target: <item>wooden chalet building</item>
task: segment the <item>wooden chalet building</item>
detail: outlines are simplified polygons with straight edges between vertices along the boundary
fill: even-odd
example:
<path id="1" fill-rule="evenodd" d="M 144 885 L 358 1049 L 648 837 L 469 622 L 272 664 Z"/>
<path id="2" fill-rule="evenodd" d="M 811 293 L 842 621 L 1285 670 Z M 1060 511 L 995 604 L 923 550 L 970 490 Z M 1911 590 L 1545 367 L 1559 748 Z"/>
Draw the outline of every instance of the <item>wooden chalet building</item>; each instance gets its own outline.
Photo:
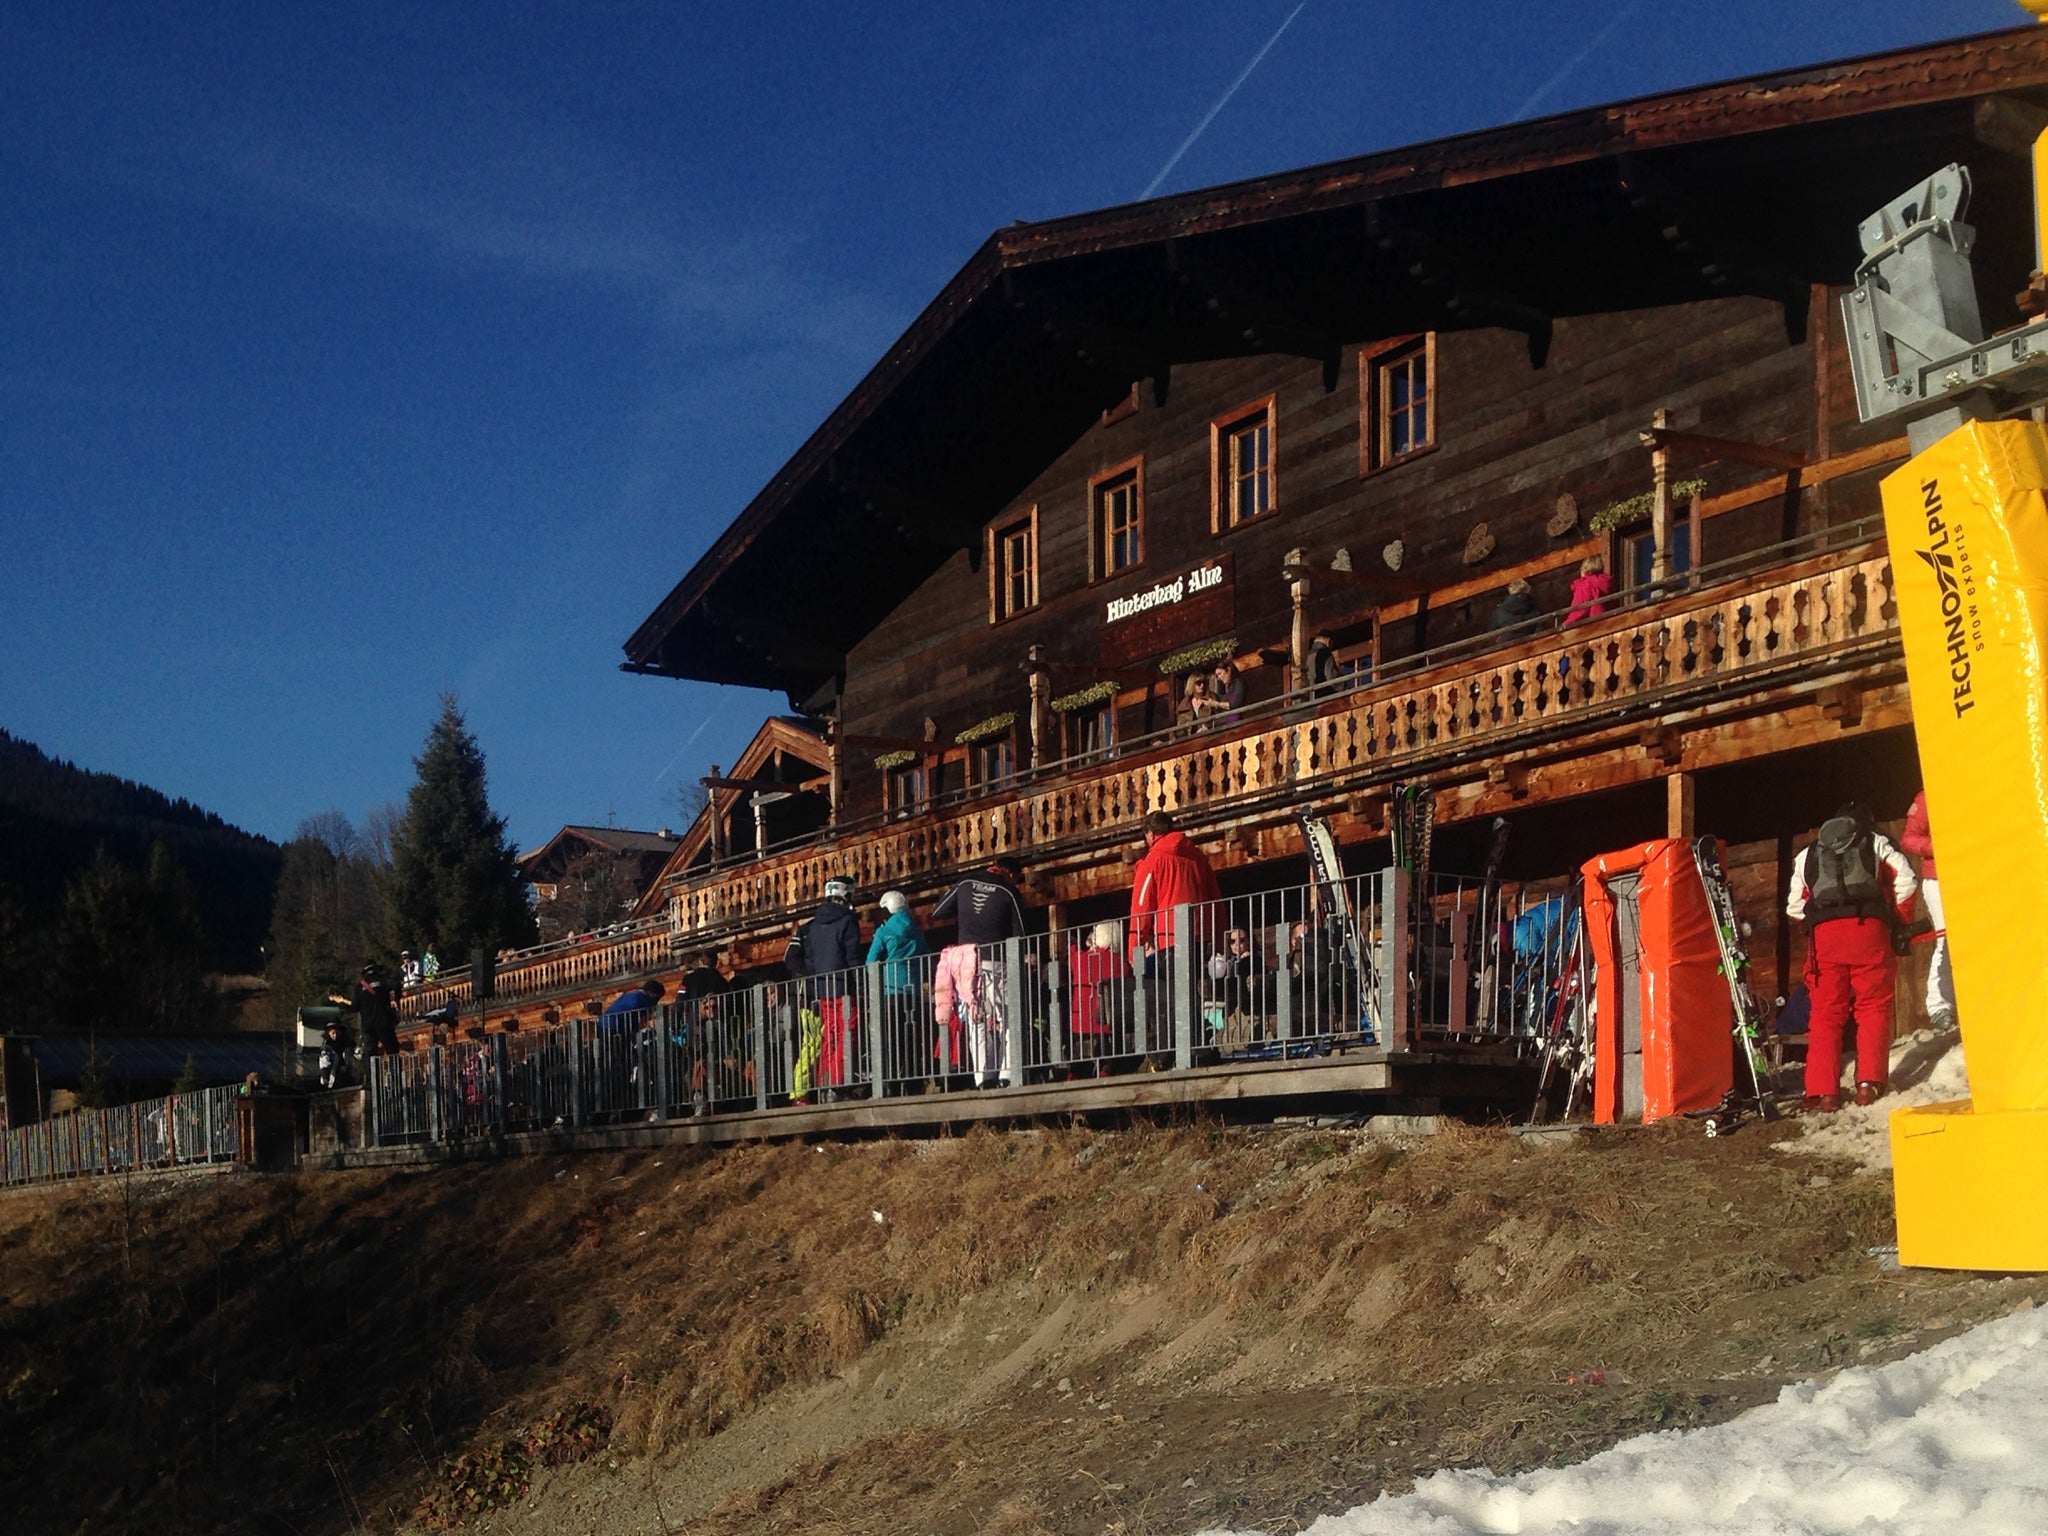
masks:
<path id="1" fill-rule="evenodd" d="M 630 916 L 657 875 L 667 867 L 680 840 L 666 829 L 654 832 L 568 824 L 536 849 L 519 855 L 519 875 L 534 890 L 538 923 L 544 942 L 604 927 Z"/>
<path id="2" fill-rule="evenodd" d="M 1169 809 L 1207 849 L 1229 894 L 1302 880 L 1301 807 L 1327 812 L 1352 869 L 1384 866 L 1391 786 L 1423 784 L 1435 797 L 1437 866 L 1476 872 L 1492 817 L 1511 818 L 1510 878 L 1562 875 L 1601 851 L 1696 829 L 1725 837 L 1765 985 L 1796 976 L 1798 940 L 1774 921 L 1794 846 L 1845 797 L 1901 817 L 1918 775 L 1876 483 L 1908 454 L 1902 435 L 1858 425 L 1839 311 L 1870 211 L 1952 160 L 1969 166 L 1986 324 L 2004 326 L 2033 262 L 2028 145 L 2048 114 L 2048 29 L 2028 28 L 1655 96 L 995 233 L 626 641 L 627 670 L 782 691 L 800 718 L 770 722 L 650 888 L 606 975 L 680 970 L 683 953 L 717 948 L 742 967 L 771 960 L 833 873 L 930 904 L 964 868 L 1013 852 L 1053 928 L 1122 913 L 1144 813 Z M 593 986 L 538 959 L 499 968 L 497 1012 L 529 1011 Z M 1197 731 L 1177 722 L 1189 675 L 1233 660 L 1245 698 Z M 1604 612 L 1566 625 L 1572 578 L 1597 556 L 1616 580 Z M 756 821 L 749 796 L 788 781 L 813 820 Z M 1511 582 L 1526 582 L 1544 617 L 1503 633 L 1488 627 Z M 1331 642 L 1337 677 L 1309 690 L 1317 635 Z"/>

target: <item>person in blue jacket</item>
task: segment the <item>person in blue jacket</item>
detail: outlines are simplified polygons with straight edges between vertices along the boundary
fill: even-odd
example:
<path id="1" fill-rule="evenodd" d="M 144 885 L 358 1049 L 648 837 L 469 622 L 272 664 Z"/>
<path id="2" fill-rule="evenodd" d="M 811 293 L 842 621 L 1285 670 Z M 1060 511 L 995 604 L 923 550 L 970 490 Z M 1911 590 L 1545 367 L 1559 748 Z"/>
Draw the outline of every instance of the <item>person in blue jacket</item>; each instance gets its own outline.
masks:
<path id="1" fill-rule="evenodd" d="M 881 963 L 883 992 L 883 1051 L 885 1088 L 926 1074 L 924 1059 L 928 1032 L 924 1023 L 924 973 L 913 961 L 929 950 L 904 893 L 892 889 L 882 894 L 880 904 L 887 916 L 873 936 L 867 955 L 868 964 Z"/>

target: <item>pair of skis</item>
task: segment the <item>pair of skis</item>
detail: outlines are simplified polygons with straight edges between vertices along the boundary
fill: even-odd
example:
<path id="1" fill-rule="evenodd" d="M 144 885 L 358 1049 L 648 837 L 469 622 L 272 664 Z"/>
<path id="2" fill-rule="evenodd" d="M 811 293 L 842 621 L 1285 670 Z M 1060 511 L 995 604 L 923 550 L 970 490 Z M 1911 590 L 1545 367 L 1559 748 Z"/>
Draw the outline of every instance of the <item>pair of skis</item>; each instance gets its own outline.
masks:
<path id="1" fill-rule="evenodd" d="M 1387 1037 L 1378 1017 L 1379 1001 L 1376 955 L 1363 939 L 1352 907 L 1336 844 L 1327 819 L 1304 809 L 1298 813 L 1318 908 L 1317 921 L 1336 934 L 1343 950 L 1341 963 L 1347 963 L 1360 988 L 1361 1027 L 1381 1043 Z"/>
<path id="2" fill-rule="evenodd" d="M 1732 1129 L 1753 1112 L 1768 1122 L 1779 1116 L 1774 1093 L 1763 1086 L 1767 1070 L 1763 1055 L 1764 1007 L 1750 984 L 1751 966 L 1716 838 L 1702 835 L 1692 842 L 1693 857 L 1709 903 L 1721 959 L 1720 968 L 1729 985 L 1734 1016 L 1733 1035 L 1747 1070 L 1748 1092 L 1744 1093 L 1739 1079 L 1719 1105 L 1694 1115 L 1703 1120 L 1707 1136 L 1713 1137 Z"/>

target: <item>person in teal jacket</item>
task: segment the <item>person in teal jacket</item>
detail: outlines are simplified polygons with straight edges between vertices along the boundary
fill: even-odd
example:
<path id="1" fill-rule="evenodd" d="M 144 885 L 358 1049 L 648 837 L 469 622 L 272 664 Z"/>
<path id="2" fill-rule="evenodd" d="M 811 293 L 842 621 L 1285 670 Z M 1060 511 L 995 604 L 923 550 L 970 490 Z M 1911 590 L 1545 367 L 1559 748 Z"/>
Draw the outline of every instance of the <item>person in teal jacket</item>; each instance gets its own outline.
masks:
<path id="1" fill-rule="evenodd" d="M 887 917 L 874 933 L 867 956 L 868 964 L 881 963 L 883 991 L 883 1053 L 885 1090 L 902 1091 L 902 1085 L 929 1072 L 925 1060 L 930 1044 L 925 1023 L 925 967 L 915 964 L 916 958 L 929 952 L 922 932 L 916 922 L 907 897 L 898 890 L 885 891 L 879 901 Z"/>

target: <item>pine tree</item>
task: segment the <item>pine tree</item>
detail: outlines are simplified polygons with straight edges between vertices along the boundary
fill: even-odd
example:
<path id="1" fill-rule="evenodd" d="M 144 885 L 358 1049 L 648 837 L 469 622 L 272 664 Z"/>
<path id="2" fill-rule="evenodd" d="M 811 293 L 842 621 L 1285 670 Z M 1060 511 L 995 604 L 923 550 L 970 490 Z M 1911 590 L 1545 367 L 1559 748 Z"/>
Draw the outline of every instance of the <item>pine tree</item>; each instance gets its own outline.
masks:
<path id="1" fill-rule="evenodd" d="M 392 842 L 392 868 L 389 889 L 392 925 L 400 942 L 417 953 L 430 946 L 460 965 L 474 948 L 495 949 L 532 944 L 537 936 L 534 921 L 505 833 L 505 822 L 488 807 L 483 754 L 451 695 L 447 695 L 415 766 L 418 775 Z"/>

